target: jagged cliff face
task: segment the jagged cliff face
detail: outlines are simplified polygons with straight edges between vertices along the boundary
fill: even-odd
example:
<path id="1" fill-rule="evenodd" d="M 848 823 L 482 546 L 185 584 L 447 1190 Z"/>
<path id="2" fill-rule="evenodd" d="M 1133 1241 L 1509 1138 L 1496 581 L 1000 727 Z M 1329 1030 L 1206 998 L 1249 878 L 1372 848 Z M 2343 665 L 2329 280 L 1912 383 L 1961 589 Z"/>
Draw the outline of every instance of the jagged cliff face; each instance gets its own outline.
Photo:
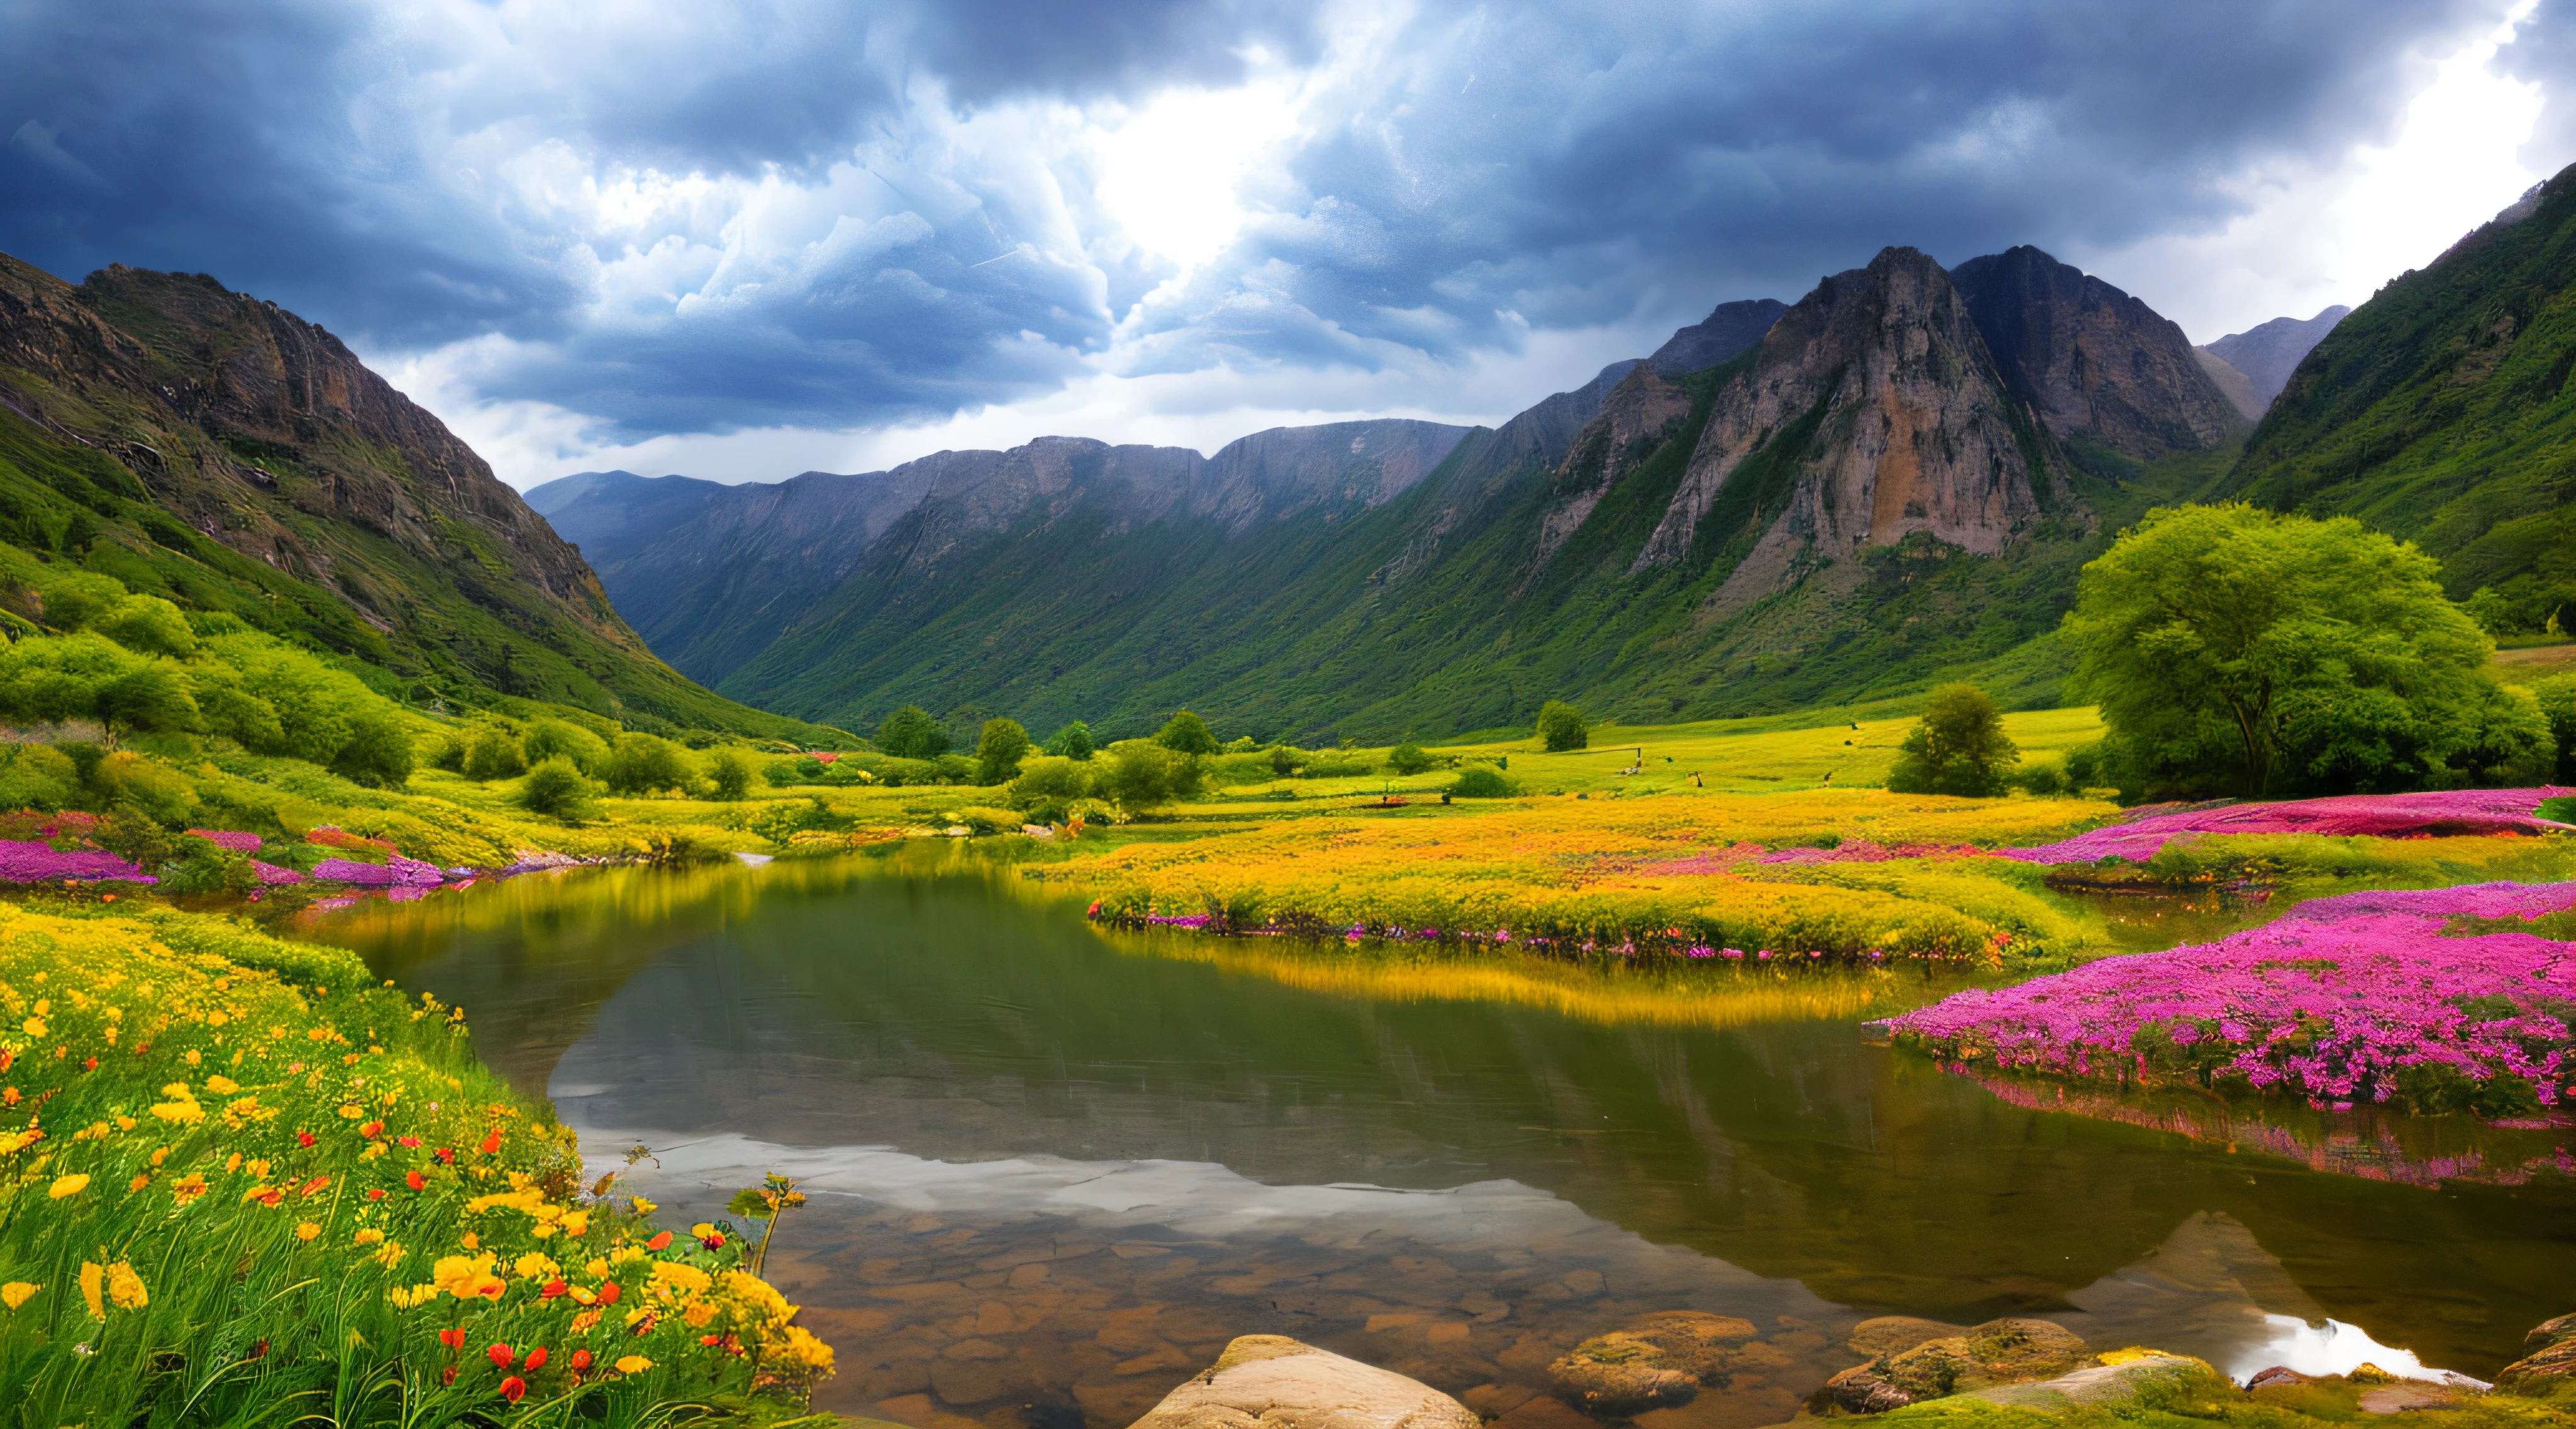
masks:
<path id="1" fill-rule="evenodd" d="M 2053 435 L 2082 447 L 2088 443 L 2141 462 L 2175 451 L 2208 449 L 2244 429 L 2242 414 L 2202 365 L 2181 328 L 2130 295 L 2035 248 L 2024 246 L 1962 263 L 1950 273 L 1999 373 Z"/>
<path id="2" fill-rule="evenodd" d="M 1533 571 L 1541 567 L 1578 531 L 1621 477 L 1633 471 L 1691 413 L 1691 394 L 1650 363 L 1638 365 L 1605 396 L 1599 409 L 1551 473 L 1551 499 L 1541 515 Z"/>
<path id="3" fill-rule="evenodd" d="M 2015 426 L 2010 397 L 1947 274 L 1924 253 L 1891 247 L 1866 267 L 1830 277 L 1765 334 L 1752 365 L 1718 392 L 1683 481 L 1634 566 L 1683 565 L 1700 548 L 1703 526 L 1722 504 L 1742 506 L 1761 535 L 1717 593 L 1719 606 L 1736 607 L 1792 583 L 1807 571 L 1917 532 L 1972 552 L 1994 554 L 2042 508 L 2034 446 Z"/>
<path id="4" fill-rule="evenodd" d="M 1728 361 L 1753 346 L 1786 312 L 1789 305 L 1769 298 L 1721 303 L 1704 322 L 1677 330 L 1666 343 L 1646 359 L 1646 364 L 1667 377 L 1704 369 Z"/>

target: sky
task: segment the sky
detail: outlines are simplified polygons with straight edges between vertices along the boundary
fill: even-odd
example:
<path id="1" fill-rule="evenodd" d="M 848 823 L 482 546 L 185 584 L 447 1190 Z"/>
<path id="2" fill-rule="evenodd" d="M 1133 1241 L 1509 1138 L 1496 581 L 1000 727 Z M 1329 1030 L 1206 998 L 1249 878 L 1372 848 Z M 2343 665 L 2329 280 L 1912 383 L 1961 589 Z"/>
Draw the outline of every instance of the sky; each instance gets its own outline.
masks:
<path id="1" fill-rule="evenodd" d="M 944 448 L 1006 446 L 1051 432 L 1201 448 L 1274 426 L 1389 415 L 1492 424 L 1740 297 L 1794 299 L 1893 243 L 1951 262 L 2029 242 L 2141 296 L 2201 343 L 2274 317 L 2362 301 L 2576 158 L 2576 0 L 1602 0 L 1087 0 L 28 0 L 0 7 L 0 250 L 72 280 L 109 263 L 206 273 L 323 324 L 470 442 L 515 486 L 605 467 L 734 481 L 881 468 Z"/>

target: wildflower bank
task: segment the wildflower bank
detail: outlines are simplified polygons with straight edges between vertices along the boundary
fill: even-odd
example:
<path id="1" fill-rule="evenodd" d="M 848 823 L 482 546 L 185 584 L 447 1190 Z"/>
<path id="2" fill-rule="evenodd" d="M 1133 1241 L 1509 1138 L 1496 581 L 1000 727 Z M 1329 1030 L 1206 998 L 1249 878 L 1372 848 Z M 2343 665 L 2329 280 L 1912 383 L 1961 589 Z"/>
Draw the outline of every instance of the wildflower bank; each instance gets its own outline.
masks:
<path id="1" fill-rule="evenodd" d="M 2078 800 L 1967 800 L 1861 791 L 1792 794 L 1671 796 L 1602 802 L 1540 801 L 1489 811 L 1443 810 L 1306 819 L 1177 843 L 1137 844 L 1032 870 L 1030 875 L 1095 891 L 1094 916 L 1109 921 L 1236 933 L 1283 932 L 1382 940 L 1527 947 L 1560 954 L 1666 955 L 1727 961 L 1911 960 L 1988 963 L 2065 955 L 2086 939 L 2085 927 L 2026 886 L 2037 876 L 2001 859 L 1765 860 L 1782 848 L 1868 839 L 1870 850 L 2010 842 L 2077 827 L 2113 812 L 2109 806 Z"/>
<path id="2" fill-rule="evenodd" d="M 2554 933 L 2576 901 L 2576 884 L 2525 885 L 2500 883 L 2421 891 L 2357 893 L 2309 901 L 2267 925 L 2208 944 L 2112 958 L 2001 990 L 1971 989 L 1887 1023 L 1898 1041 L 1923 1048 L 1965 1070 L 1987 1067 L 2117 1083 L 2179 1084 L 2303 1097 L 2320 1108 L 2386 1103 L 2421 1112 L 2464 1110 L 2499 1118 L 2567 1106 L 2576 1083 L 2576 946 L 2520 927 L 2538 918 Z"/>
<path id="3" fill-rule="evenodd" d="M 832 1361 L 774 1289 L 747 1271 L 730 1226 L 658 1230 L 645 1203 L 610 1195 L 612 1176 L 583 1191 L 570 1139 L 543 1104 L 519 1097 L 471 1057 L 460 1011 L 377 987 L 350 953 L 273 939 L 230 921 L 166 910 L 119 918 L 45 914 L 0 902 L 0 1397 L 28 1422 L 94 1424 L 326 1416 L 341 1424 L 651 1420 L 684 1400 L 756 1416 L 793 1407 Z"/>

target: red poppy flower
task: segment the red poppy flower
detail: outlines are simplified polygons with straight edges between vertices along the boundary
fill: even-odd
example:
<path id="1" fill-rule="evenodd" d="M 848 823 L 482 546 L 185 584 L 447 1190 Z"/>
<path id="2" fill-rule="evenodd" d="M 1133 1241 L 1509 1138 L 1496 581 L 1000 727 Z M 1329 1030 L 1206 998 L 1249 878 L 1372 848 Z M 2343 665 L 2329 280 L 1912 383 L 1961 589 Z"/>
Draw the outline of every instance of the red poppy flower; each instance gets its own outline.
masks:
<path id="1" fill-rule="evenodd" d="M 438 1338 L 442 1345 L 451 1350 L 461 1350 L 465 1341 L 465 1331 L 460 1327 L 452 1327 L 438 1331 Z"/>
<path id="2" fill-rule="evenodd" d="M 368 1186 L 367 1191 L 367 1199 L 371 1201 L 382 1201 L 385 1197 L 385 1188 L 381 1186 Z"/>
<path id="3" fill-rule="evenodd" d="M 448 1164 L 454 1164 L 455 1154 L 452 1148 L 442 1147 L 433 1152 L 437 1159 Z"/>
<path id="4" fill-rule="evenodd" d="M 426 1180 L 423 1174 L 419 1170 L 415 1169 L 406 1173 L 406 1184 L 410 1190 L 417 1192 L 425 1188 Z"/>
<path id="5" fill-rule="evenodd" d="M 512 1365 L 516 1357 L 512 1347 L 505 1343 L 496 1342 L 487 1349 L 487 1356 L 496 1367 L 506 1369 Z"/>
<path id="6" fill-rule="evenodd" d="M 586 1349 L 576 1349 L 570 1359 L 570 1367 L 577 1372 L 587 1370 L 593 1362 L 593 1355 Z"/>
<path id="7" fill-rule="evenodd" d="M 552 1299 L 567 1293 L 569 1286 L 560 1276 L 549 1280 L 541 1290 L 541 1299 Z"/>
<path id="8" fill-rule="evenodd" d="M 500 1392 L 506 1401 L 514 1405 L 523 1398 L 527 1390 L 527 1383 L 519 1376 L 508 1376 L 501 1381 Z"/>
<path id="9" fill-rule="evenodd" d="M 651 1251 L 658 1252 L 667 1248 L 674 1238 L 673 1232 L 666 1230 L 656 1235 L 646 1243 L 646 1248 Z"/>
<path id="10" fill-rule="evenodd" d="M 302 1148 L 310 1148 L 316 1144 L 316 1136 L 309 1131 L 300 1131 L 297 1135 L 298 1146 Z"/>
<path id="11" fill-rule="evenodd" d="M 487 1155 L 495 1153 L 499 1150 L 501 1143 L 501 1134 L 496 1127 L 487 1136 L 481 1144 L 481 1151 Z"/>
<path id="12" fill-rule="evenodd" d="M 614 1281 L 608 1281 L 601 1286 L 597 1296 L 598 1303 L 605 1305 L 614 1305 L 620 1297 L 621 1292 L 619 1284 Z"/>
<path id="13" fill-rule="evenodd" d="M 360 1126 L 359 1130 L 362 1137 L 371 1140 L 379 1138 L 384 1130 L 384 1123 L 380 1120 L 370 1120 Z"/>
<path id="14" fill-rule="evenodd" d="M 525 1358 L 524 1367 L 531 1372 L 541 1369 L 548 1360 L 549 1352 L 545 1347 L 540 1346 L 530 1350 Z"/>

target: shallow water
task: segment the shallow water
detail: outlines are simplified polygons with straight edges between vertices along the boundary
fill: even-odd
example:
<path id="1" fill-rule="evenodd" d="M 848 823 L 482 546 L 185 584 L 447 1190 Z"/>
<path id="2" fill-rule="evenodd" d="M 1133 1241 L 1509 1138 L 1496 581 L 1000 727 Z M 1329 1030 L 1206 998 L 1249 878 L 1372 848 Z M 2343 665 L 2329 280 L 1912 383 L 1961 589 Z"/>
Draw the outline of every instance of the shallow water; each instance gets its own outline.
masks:
<path id="1" fill-rule="evenodd" d="M 2567 1133 L 2092 1097 L 1959 1077 L 1869 1041 L 1864 1022 L 1944 991 L 1908 973 L 1604 975 L 1490 954 L 1461 959 L 1100 931 L 1006 879 L 783 864 L 761 869 L 583 872 L 335 913 L 311 932 L 359 948 L 383 974 L 467 1007 L 480 1051 L 521 1085 L 550 1093 L 598 1171 L 645 1144 L 634 1186 L 697 1220 L 770 1168 L 807 1178 L 813 1204 L 787 1218 L 771 1270 L 842 1359 L 818 1405 L 941 1426 L 1126 1424 L 1236 1333 L 1285 1332 L 1417 1375 L 1527 1429 L 1581 1420 L 1543 1393 L 1547 1362 L 1580 1339 L 1669 1307 L 1746 1316 L 1766 1337 L 1728 1390 L 1642 1418 L 1648 1429 L 1772 1425 L 1852 1355 L 1842 1341 L 1860 1317 L 1894 1312 L 1967 1322 L 2013 1311 L 2057 1318 L 2102 1348 L 2141 1342 L 2203 1355 L 2238 1373 L 2317 1352 L 2329 1316 L 2433 1365 L 2489 1376 L 2536 1321 L 2576 1307 L 2576 1138 Z"/>

